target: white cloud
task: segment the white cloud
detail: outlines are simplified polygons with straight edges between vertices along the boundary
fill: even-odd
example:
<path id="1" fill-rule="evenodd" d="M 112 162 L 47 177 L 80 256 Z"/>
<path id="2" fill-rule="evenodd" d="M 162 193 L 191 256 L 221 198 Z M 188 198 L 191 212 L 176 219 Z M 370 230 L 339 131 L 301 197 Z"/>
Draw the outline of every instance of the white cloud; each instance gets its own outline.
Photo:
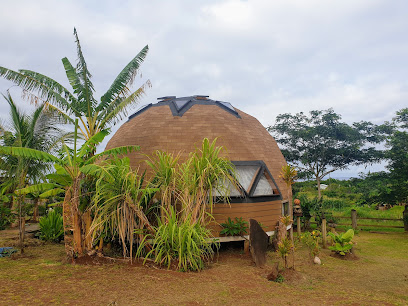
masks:
<path id="1" fill-rule="evenodd" d="M 257 117 L 264 124 L 270 124 L 279 113 L 333 108 L 348 122 L 371 120 L 377 123 L 390 119 L 397 110 L 406 106 L 408 95 L 405 61 L 408 50 L 408 41 L 404 39 L 408 30 L 408 2 L 401 0 L 391 1 L 381 0 L 333 1 L 319 0 L 283 0 L 213 1 L 203 0 L 145 1 L 141 2 L 129 1 L 119 3 L 112 1 L 59 1 L 43 0 L 35 1 L 4 1 L 0 14 L 0 33 L 2 40 L 0 51 L 0 65 L 14 69 L 25 68 L 43 72 L 68 86 L 60 59 L 66 55 L 73 63 L 77 59 L 72 28 L 77 27 L 83 50 L 92 73 L 97 91 L 96 97 L 100 97 L 120 71 L 144 45 L 149 44 L 150 51 L 142 67 L 143 79 L 137 80 L 138 84 L 149 78 L 154 85 L 142 104 L 155 102 L 157 97 L 168 95 L 183 96 L 197 94 L 210 94 L 213 99 L 229 101 L 235 106 Z M 4 92 L 12 83 L 0 79 L 0 92 Z M 0 114 L 5 117 L 6 107 L 5 102 L 0 101 Z"/>

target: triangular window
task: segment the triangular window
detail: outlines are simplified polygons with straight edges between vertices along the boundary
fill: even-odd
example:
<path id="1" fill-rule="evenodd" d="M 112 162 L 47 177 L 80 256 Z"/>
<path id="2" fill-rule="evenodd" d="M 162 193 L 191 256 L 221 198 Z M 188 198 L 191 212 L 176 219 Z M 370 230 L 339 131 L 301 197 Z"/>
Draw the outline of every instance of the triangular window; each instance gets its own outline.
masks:
<path id="1" fill-rule="evenodd" d="M 240 166 L 236 166 L 236 172 L 237 178 L 240 184 L 247 193 L 249 193 L 252 186 L 259 171 L 260 167 L 259 165 L 242 165 Z"/>
<path id="2" fill-rule="evenodd" d="M 248 197 L 279 196 L 279 191 L 275 182 L 271 174 L 263 161 L 232 161 L 236 168 L 237 179 L 243 190 Z"/>
<path id="3" fill-rule="evenodd" d="M 253 193 L 253 196 L 272 196 L 274 193 L 273 187 L 272 186 L 274 185 L 272 181 L 267 179 L 268 176 L 266 172 L 262 173 L 258 183 Z"/>
<path id="4" fill-rule="evenodd" d="M 265 164 L 263 161 L 231 161 L 235 166 L 235 170 L 238 186 L 237 186 L 229 181 L 220 182 L 217 187 L 213 191 L 213 196 L 219 197 L 228 194 L 230 198 L 245 197 L 251 198 L 256 197 L 272 197 L 280 195 L 279 191 L 275 182 Z"/>
<path id="5" fill-rule="evenodd" d="M 174 103 L 177 109 L 177 111 L 180 111 L 189 101 L 190 103 L 190 99 L 186 98 L 188 99 L 185 99 L 175 100 Z"/>

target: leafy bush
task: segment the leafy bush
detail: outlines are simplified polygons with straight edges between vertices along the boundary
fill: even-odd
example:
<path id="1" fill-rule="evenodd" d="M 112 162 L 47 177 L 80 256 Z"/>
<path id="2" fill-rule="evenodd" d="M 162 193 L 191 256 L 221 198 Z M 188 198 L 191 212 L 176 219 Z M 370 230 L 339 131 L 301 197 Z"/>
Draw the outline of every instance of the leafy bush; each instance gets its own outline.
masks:
<path id="1" fill-rule="evenodd" d="M 223 228 L 220 232 L 220 234 L 228 236 L 232 236 L 241 235 L 247 234 L 248 226 L 248 222 L 243 220 L 242 217 L 238 218 L 239 217 L 235 217 L 235 223 L 229 216 L 228 219 L 225 223 L 220 223 Z"/>
<path id="2" fill-rule="evenodd" d="M 354 232 L 353 229 L 349 229 L 348 231 L 342 234 L 335 234 L 331 232 L 329 232 L 329 234 L 333 240 L 334 244 L 334 246 L 329 247 L 329 249 L 343 256 L 350 252 L 353 246 L 352 240 L 354 236 Z"/>
<path id="3" fill-rule="evenodd" d="M 305 232 L 305 233 L 301 235 L 301 239 L 302 243 L 306 245 L 308 248 L 311 256 L 314 257 L 319 255 L 320 249 L 319 244 L 319 240 L 320 232 L 316 230 L 317 231 L 309 232 Z"/>
<path id="4" fill-rule="evenodd" d="M 62 240 L 64 231 L 63 224 L 63 218 L 60 214 L 53 210 L 50 210 L 46 216 L 41 217 L 39 221 L 40 229 L 40 239 L 48 241 L 58 242 Z"/>
<path id="5" fill-rule="evenodd" d="M 146 257 L 153 256 L 155 263 L 170 268 L 171 264 L 176 264 L 178 270 L 183 271 L 198 271 L 203 269 L 205 265 L 214 255 L 213 244 L 218 248 L 220 244 L 211 242 L 211 232 L 199 223 L 193 223 L 191 217 L 182 221 L 178 220 L 175 210 L 170 207 L 165 224 L 159 219 L 159 224 L 153 239 L 153 247 Z M 143 242 L 138 251 L 138 255 L 143 247 Z"/>
<path id="6" fill-rule="evenodd" d="M 6 226 L 10 224 L 14 221 L 15 217 L 12 213 L 11 209 L 3 205 L 0 205 L 0 230 L 6 229 L 5 228 Z"/>

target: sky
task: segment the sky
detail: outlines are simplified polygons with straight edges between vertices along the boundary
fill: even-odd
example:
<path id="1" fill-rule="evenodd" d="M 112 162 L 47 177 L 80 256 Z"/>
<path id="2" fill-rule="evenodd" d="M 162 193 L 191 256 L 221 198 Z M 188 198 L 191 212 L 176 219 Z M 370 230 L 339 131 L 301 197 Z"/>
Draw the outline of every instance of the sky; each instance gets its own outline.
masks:
<path id="1" fill-rule="evenodd" d="M 141 77 L 135 80 L 134 89 L 149 79 L 152 85 L 139 105 L 155 102 L 158 97 L 169 96 L 209 95 L 212 99 L 230 102 L 235 107 L 255 117 L 265 126 L 271 125 L 279 114 L 332 108 L 348 123 L 364 120 L 379 124 L 392 118 L 397 110 L 407 106 L 408 96 L 407 60 L 408 50 L 408 2 L 403 0 L 307 0 L 205 1 L 201 0 L 143 1 L 87 1 L 15 0 L 2 2 L 0 13 L 0 65 L 14 70 L 27 69 L 42 73 L 69 87 L 61 61 L 64 56 L 75 62 L 77 54 L 72 29 L 76 27 L 87 63 L 92 75 L 97 97 L 102 96 L 120 71 L 147 43 L 150 50 L 141 68 Z M 381 171 L 382 165 L 354 168 L 334 175 L 351 177 L 361 171 Z M 13 87 L 9 90 L 22 108 L 29 110 L 31 106 L 20 98 L 20 89 Z M 0 120 L 6 120 L 9 110 L 4 99 L 0 97 Z M 0 92 L 4 93 L 14 84 L 0 78 Z"/>

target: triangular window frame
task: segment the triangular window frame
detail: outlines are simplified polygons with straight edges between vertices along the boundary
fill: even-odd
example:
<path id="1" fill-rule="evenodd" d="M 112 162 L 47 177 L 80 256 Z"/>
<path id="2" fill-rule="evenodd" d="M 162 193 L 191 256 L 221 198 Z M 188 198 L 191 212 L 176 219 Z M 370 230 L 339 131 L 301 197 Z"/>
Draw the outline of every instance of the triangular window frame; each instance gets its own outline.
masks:
<path id="1" fill-rule="evenodd" d="M 255 175 L 252 180 L 247 191 L 240 185 L 241 192 L 243 192 L 246 197 L 253 198 L 276 197 L 281 197 L 281 193 L 277 184 L 269 170 L 266 165 L 262 160 L 255 160 L 251 161 L 231 161 L 236 167 L 243 166 L 257 166 L 258 168 Z M 264 174 L 272 188 L 273 194 L 265 195 L 254 195 L 256 189 L 260 180 Z"/>

